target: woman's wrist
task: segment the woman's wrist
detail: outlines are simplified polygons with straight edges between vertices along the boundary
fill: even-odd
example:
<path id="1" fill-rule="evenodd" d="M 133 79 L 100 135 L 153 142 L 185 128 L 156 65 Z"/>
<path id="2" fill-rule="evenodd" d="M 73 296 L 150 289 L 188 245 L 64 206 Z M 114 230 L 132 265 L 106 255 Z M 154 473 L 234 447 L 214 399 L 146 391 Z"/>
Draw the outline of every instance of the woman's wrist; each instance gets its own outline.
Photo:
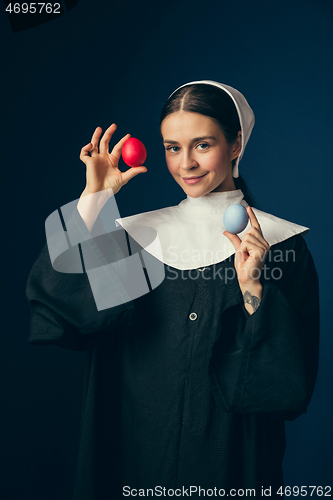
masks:
<path id="1" fill-rule="evenodd" d="M 262 292 L 263 288 L 259 280 L 254 280 L 247 283 L 239 283 L 240 288 L 243 295 L 244 305 L 247 312 L 251 315 L 257 310 L 260 304 L 262 297 Z"/>
<path id="2" fill-rule="evenodd" d="M 81 217 L 89 231 L 91 231 L 101 210 L 110 197 L 113 195 L 112 189 L 107 189 L 94 193 L 90 193 L 86 188 L 82 193 L 77 206 L 78 211 Z"/>

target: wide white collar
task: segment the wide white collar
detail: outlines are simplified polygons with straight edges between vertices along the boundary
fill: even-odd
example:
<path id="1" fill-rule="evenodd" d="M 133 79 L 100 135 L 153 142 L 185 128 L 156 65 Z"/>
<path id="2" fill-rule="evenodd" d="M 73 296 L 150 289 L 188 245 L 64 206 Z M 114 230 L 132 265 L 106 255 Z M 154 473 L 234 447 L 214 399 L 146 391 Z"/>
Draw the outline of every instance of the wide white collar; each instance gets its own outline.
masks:
<path id="1" fill-rule="evenodd" d="M 116 226 L 121 225 L 135 241 L 149 253 L 165 264 L 180 270 L 187 270 L 205 267 L 221 262 L 231 256 L 235 251 L 234 247 L 224 235 L 223 216 L 224 212 L 229 205 L 239 203 L 248 206 L 240 189 L 235 191 L 209 193 L 197 198 L 188 197 L 177 205 L 132 216 L 116 219 Z M 264 237 L 271 246 L 287 239 L 296 234 L 306 234 L 310 229 L 253 208 L 255 214 L 260 224 Z M 239 234 L 240 238 L 250 227 L 250 221 L 247 227 Z"/>

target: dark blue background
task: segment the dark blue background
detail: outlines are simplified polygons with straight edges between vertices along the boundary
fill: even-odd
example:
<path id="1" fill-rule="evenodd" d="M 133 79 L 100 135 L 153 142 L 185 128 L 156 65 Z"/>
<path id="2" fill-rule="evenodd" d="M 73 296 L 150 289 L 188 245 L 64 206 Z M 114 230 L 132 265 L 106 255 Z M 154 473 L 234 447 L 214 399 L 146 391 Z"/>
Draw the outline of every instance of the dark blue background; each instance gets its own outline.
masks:
<path id="1" fill-rule="evenodd" d="M 27 275 L 45 240 L 44 220 L 55 209 L 79 197 L 85 185 L 85 165 L 78 160 L 81 147 L 88 143 L 96 126 L 106 128 L 114 121 L 118 126 L 115 141 L 127 133 L 142 139 L 148 150 L 147 173 L 135 177 L 116 195 L 121 217 L 179 203 L 186 196 L 167 171 L 158 126 L 159 114 L 168 95 L 181 84 L 196 79 L 212 79 L 234 86 L 245 95 L 256 115 L 256 125 L 239 168 L 262 210 L 311 228 L 306 239 L 319 273 L 321 294 L 321 361 L 316 390 L 307 413 L 287 425 L 287 450 L 284 465 L 286 485 L 326 485 L 333 476 L 332 425 L 333 408 L 332 373 L 332 324 L 329 309 L 332 305 L 332 158 L 332 28 L 333 4 L 331 0 L 186 1 L 152 2 L 81 0 L 77 6 L 57 20 L 13 34 L 6 14 L 0 15 L 2 86 L 1 121 L 2 280 L 3 297 L 1 362 L 3 393 L 1 397 L 2 473 L 1 497 L 5 500 L 70 500 L 77 449 L 85 354 L 52 347 L 27 346 L 29 310 L 24 295 Z"/>

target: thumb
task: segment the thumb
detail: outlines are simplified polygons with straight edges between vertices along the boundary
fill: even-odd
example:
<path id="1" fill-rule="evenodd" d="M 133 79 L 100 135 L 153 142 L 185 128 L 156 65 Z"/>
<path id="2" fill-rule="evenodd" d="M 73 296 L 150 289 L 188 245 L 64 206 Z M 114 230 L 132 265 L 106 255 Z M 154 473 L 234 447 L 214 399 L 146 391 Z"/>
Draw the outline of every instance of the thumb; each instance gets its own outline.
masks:
<path id="1" fill-rule="evenodd" d="M 227 231 L 225 231 L 224 230 L 223 235 L 225 235 L 233 245 L 234 246 L 236 251 L 237 251 L 241 244 L 241 241 L 239 237 L 238 236 Z"/>
<path id="2" fill-rule="evenodd" d="M 141 173 L 147 172 L 147 168 L 143 166 L 139 166 L 141 167 L 135 167 L 131 168 L 126 171 L 122 173 L 122 178 L 124 183 L 126 183 L 131 179 L 137 175 Z"/>

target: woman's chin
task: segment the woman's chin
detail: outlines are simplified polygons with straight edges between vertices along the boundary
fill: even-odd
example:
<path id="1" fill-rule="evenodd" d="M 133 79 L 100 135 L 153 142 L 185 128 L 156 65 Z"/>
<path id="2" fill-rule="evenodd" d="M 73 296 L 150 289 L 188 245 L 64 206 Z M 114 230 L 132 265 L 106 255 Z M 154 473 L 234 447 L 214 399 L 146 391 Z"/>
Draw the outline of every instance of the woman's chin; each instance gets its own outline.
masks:
<path id="1" fill-rule="evenodd" d="M 202 188 L 203 187 L 196 186 L 192 186 L 184 185 L 186 186 L 181 186 L 184 192 L 189 196 L 193 198 L 196 198 L 206 194 L 207 190 Z"/>

